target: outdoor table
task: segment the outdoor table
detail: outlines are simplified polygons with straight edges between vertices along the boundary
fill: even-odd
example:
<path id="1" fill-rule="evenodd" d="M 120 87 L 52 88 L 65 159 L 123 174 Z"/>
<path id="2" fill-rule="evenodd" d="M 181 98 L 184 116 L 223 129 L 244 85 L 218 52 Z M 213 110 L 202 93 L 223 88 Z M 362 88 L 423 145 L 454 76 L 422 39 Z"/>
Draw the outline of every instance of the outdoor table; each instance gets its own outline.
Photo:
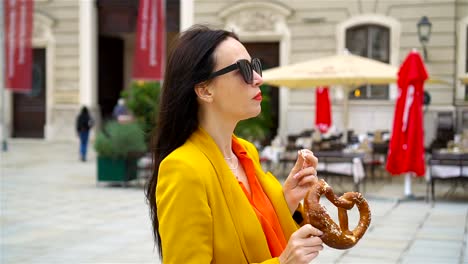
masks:
<path id="1" fill-rule="evenodd" d="M 432 201 L 435 201 L 435 191 L 434 189 L 435 181 L 438 180 L 452 181 L 453 183 L 452 187 L 449 191 L 454 191 L 460 182 L 468 180 L 468 153 L 455 151 L 456 152 L 443 149 L 433 153 L 429 159 L 428 163 L 428 167 L 429 167 L 426 171 L 426 180 L 427 184 L 426 193 L 427 197 L 429 197 L 429 185 L 431 189 L 431 195 Z M 464 183 L 461 184 L 464 186 Z"/>
<path id="2" fill-rule="evenodd" d="M 327 177 L 330 176 L 338 176 L 353 177 L 354 186 L 356 191 L 359 191 L 359 185 L 364 182 L 365 176 L 365 172 L 363 164 L 363 159 L 366 153 L 356 152 L 332 151 L 322 151 L 318 152 L 314 152 L 315 156 L 319 159 L 319 163 L 317 169 L 319 178 L 321 176 Z"/>

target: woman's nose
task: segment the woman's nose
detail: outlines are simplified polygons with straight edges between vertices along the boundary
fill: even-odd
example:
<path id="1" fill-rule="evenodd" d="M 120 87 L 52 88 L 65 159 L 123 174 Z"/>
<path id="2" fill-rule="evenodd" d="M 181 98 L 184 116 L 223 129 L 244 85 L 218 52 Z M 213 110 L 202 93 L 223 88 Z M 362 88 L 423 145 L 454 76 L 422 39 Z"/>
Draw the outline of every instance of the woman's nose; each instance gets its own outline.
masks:
<path id="1" fill-rule="evenodd" d="M 259 86 L 263 84 L 263 80 L 262 76 L 255 71 L 253 71 L 253 82 L 254 86 Z"/>

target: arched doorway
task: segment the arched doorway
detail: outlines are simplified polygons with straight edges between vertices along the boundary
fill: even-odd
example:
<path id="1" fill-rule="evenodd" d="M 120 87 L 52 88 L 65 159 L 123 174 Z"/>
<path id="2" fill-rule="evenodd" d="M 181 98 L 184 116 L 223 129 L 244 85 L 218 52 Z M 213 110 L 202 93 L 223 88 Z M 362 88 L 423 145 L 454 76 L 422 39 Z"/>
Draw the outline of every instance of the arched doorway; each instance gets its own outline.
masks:
<path id="1" fill-rule="evenodd" d="M 45 138 L 44 129 L 46 122 L 46 50 L 43 48 L 34 48 L 33 51 L 32 82 L 32 90 L 27 93 L 13 93 L 13 125 L 12 136 L 14 137 L 29 138 Z"/>

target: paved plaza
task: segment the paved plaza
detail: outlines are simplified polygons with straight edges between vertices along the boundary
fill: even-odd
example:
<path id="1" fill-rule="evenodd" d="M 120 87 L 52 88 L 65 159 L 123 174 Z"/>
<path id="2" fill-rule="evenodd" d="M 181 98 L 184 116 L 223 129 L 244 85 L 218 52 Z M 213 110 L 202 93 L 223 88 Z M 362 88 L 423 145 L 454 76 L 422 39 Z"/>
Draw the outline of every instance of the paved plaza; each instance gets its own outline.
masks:
<path id="1" fill-rule="evenodd" d="M 120 186 L 96 185 L 96 169 L 95 154 L 92 150 L 86 163 L 79 162 L 78 142 L 49 142 L 34 140 L 10 140 L 8 152 L 1 153 L 0 220 L 1 238 L 0 263 L 160 263 L 153 245 L 150 221 L 143 191 L 143 181 L 137 181 L 124 188 Z M 401 201 L 403 190 L 402 178 L 385 178 L 367 182 L 364 195 L 368 198 L 372 213 L 372 222 L 368 231 L 356 246 L 348 250 L 325 249 L 313 263 L 468 263 L 468 191 L 460 187 L 449 194 L 450 184 L 439 184 L 436 189 L 437 201 L 433 204 L 423 200 Z M 427 187 L 422 179 L 413 179 L 413 193 L 417 196 L 424 196 Z M 350 227 L 357 223 L 358 213 L 354 208 L 350 213 Z M 346 182 L 331 185 L 346 189 L 353 188 Z M 324 200 L 325 205 L 336 219 L 336 211 Z"/>

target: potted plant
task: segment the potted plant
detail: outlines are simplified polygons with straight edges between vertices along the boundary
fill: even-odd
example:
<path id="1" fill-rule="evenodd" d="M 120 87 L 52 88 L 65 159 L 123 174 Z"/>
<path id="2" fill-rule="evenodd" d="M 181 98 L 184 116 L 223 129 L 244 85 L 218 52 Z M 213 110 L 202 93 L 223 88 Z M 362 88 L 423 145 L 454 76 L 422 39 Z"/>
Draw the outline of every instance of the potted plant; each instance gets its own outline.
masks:
<path id="1" fill-rule="evenodd" d="M 105 124 L 104 129 L 98 133 L 95 140 L 94 147 L 98 155 L 97 168 L 97 182 L 122 182 L 125 186 L 127 182 L 136 178 L 137 172 L 137 161 L 139 157 L 143 155 L 146 150 L 146 146 L 144 134 L 139 124 L 135 123 L 129 123 L 123 124 L 113 121 L 112 121 Z"/>

